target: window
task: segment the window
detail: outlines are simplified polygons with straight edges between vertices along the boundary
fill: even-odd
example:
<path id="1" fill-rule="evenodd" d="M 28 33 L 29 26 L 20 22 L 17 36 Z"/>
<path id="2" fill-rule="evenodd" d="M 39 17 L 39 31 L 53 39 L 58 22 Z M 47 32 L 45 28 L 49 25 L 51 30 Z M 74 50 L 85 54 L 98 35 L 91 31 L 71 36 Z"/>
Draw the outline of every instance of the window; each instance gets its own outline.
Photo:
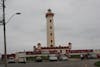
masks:
<path id="1" fill-rule="evenodd" d="M 52 43 L 50 46 L 51 47 L 53 47 Z"/>
<path id="2" fill-rule="evenodd" d="M 49 34 L 52 36 L 52 33 Z"/>
<path id="3" fill-rule="evenodd" d="M 62 50 L 60 50 L 60 53 L 62 53 Z"/>
<path id="4" fill-rule="evenodd" d="M 51 18 L 50 21 L 51 22 L 52 22 Z"/>
<path id="5" fill-rule="evenodd" d="M 50 29 L 52 29 L 52 26 L 50 26 Z"/>
<path id="6" fill-rule="evenodd" d="M 51 44 L 53 41 L 54 40 L 51 40 Z"/>

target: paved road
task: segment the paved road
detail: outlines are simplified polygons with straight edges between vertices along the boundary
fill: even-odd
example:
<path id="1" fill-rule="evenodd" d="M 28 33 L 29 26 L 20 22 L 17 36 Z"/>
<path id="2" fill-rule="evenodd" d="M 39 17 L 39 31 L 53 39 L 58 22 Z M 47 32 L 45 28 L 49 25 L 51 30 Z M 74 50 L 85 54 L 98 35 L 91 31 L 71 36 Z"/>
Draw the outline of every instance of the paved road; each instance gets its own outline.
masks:
<path id="1" fill-rule="evenodd" d="M 19 63 L 13 64 L 8 64 L 8 67 L 96 67 L 94 66 L 94 62 L 99 61 L 97 60 L 86 60 L 88 61 L 82 60 L 84 61 L 78 60 L 72 60 L 74 59 L 68 61 L 64 61 L 50 62 L 39 62 L 29 63 L 23 64 L 25 63 L 21 63 L 17 64 Z M 0 67 L 4 67 L 4 65 L 0 64 Z"/>

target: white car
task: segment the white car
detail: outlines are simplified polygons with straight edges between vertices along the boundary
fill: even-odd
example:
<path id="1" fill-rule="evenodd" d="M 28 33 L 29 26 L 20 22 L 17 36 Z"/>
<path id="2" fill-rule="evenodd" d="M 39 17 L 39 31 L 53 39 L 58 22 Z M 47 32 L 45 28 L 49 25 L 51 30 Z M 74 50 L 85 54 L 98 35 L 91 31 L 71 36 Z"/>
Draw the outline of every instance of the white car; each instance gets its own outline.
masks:
<path id="1" fill-rule="evenodd" d="M 54 54 L 50 54 L 49 56 L 49 60 L 52 61 L 57 61 L 58 60 L 56 55 Z"/>
<path id="2" fill-rule="evenodd" d="M 61 55 L 59 59 L 64 61 L 69 59 L 68 58 L 68 57 L 64 55 Z"/>
<path id="3" fill-rule="evenodd" d="M 93 53 L 94 54 L 89 54 L 88 57 L 88 59 L 96 59 L 97 57 L 97 55 Z"/>
<path id="4" fill-rule="evenodd" d="M 18 63 L 26 63 L 26 59 L 22 57 L 23 58 L 20 58 L 18 59 Z"/>
<path id="5" fill-rule="evenodd" d="M 15 59 L 13 57 L 9 57 L 11 58 L 8 58 L 8 63 L 15 63 Z"/>

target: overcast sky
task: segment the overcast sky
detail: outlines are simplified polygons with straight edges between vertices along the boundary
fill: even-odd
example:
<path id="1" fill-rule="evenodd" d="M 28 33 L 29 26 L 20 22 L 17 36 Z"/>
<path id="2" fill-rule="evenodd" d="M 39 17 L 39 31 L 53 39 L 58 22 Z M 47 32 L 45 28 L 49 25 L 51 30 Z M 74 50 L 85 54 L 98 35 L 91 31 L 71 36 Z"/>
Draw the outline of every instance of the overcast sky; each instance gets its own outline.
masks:
<path id="1" fill-rule="evenodd" d="M 50 8 L 53 10 L 51 11 L 55 13 L 54 19 L 55 33 L 55 40 L 56 46 L 61 45 L 67 45 L 68 42 L 72 42 L 72 49 L 99 49 L 100 47 L 100 10 L 100 0 L 6 0 L 6 22 L 13 14 L 17 12 L 21 12 L 22 14 L 18 16 L 19 15 L 13 16 L 13 17 L 6 26 L 7 28 L 7 33 L 6 31 L 7 37 L 7 52 L 10 53 L 18 51 L 25 51 L 23 50 L 29 51 L 33 50 L 33 46 L 40 42 L 43 45 L 41 46 L 46 46 L 46 22 L 45 13 L 48 11 L 46 10 Z M 2 54 L 4 50 L 3 47 L 3 28 L 4 27 L 0 26 L 0 51 Z M 0 8 L 0 16 L 2 12 L 1 12 L 2 10 Z"/>

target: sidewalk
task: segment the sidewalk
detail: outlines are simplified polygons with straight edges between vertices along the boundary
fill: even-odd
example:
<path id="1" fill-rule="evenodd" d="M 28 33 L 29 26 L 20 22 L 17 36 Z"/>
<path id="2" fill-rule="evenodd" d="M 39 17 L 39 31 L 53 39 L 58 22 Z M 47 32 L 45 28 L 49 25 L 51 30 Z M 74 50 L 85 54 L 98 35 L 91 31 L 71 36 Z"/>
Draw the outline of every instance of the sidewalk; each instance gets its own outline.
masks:
<path id="1" fill-rule="evenodd" d="M 79 61 L 81 59 L 77 58 L 69 58 L 69 61 Z"/>
<path id="2" fill-rule="evenodd" d="M 79 58 L 69 58 L 69 61 L 83 61 Z M 100 59 L 83 59 L 84 62 L 86 60 L 91 61 L 99 61 Z"/>

